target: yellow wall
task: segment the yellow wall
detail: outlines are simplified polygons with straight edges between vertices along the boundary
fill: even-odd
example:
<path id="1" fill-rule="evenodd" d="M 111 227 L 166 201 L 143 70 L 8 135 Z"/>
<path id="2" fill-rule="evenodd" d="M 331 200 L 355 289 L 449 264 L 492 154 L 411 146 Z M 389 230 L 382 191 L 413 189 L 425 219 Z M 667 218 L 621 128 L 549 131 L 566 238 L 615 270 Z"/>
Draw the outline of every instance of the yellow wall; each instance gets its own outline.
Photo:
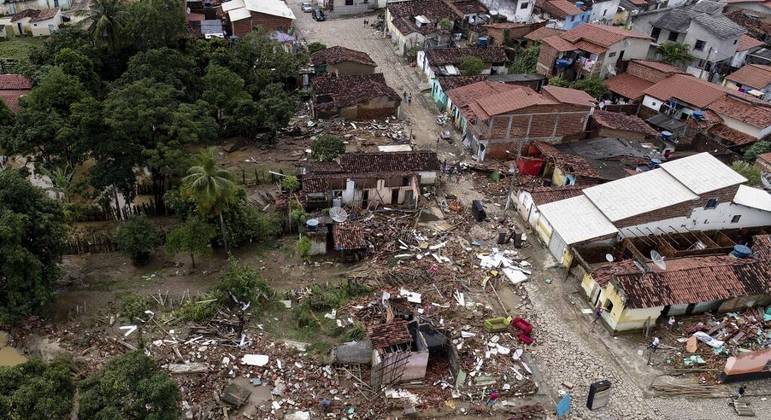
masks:
<path id="1" fill-rule="evenodd" d="M 544 217 L 540 217 L 536 227 L 536 231 L 544 244 L 548 247 L 553 230 L 552 226 L 549 223 Z"/>
<path id="2" fill-rule="evenodd" d="M 560 168 L 556 167 L 555 167 L 553 171 L 552 178 L 552 184 L 555 186 L 562 186 L 566 184 L 566 176 Z"/>
<path id="3" fill-rule="evenodd" d="M 563 257 L 562 264 L 566 269 L 570 267 L 571 264 L 573 259 L 573 255 L 571 251 L 569 246 L 567 246 L 564 251 L 563 253 Z"/>

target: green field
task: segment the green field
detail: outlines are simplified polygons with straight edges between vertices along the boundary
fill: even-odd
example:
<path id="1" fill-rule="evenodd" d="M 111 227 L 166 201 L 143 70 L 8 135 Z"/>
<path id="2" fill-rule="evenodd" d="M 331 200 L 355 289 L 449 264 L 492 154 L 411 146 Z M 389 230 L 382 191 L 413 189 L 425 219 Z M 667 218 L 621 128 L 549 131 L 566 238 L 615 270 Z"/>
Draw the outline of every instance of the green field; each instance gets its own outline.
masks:
<path id="1" fill-rule="evenodd" d="M 15 59 L 24 62 L 28 61 L 30 51 L 44 42 L 45 38 L 41 37 L 15 37 L 15 38 L 0 41 L 0 59 Z"/>

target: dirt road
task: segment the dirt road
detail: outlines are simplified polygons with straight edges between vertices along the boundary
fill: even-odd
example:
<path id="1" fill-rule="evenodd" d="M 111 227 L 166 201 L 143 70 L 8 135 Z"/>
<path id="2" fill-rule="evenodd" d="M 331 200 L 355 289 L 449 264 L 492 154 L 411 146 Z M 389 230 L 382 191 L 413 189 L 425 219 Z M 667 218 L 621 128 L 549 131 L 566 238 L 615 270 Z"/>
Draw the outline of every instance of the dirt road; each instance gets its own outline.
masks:
<path id="1" fill-rule="evenodd" d="M 289 0 L 289 4 L 296 16 L 295 27 L 299 30 L 301 37 L 310 43 L 316 41 L 329 46 L 341 46 L 365 52 L 378 64 L 376 71 L 383 73 L 388 85 L 401 95 L 406 92 L 412 96 L 411 104 L 403 103 L 401 109 L 402 118 L 411 122 L 413 141 L 421 149 L 436 149 L 438 137 L 443 128 L 436 124 L 436 117 L 440 112 L 428 94 L 429 84 L 414 67 L 405 63 L 404 59 L 396 54 L 391 42 L 379 31 L 364 23 L 364 17 L 357 17 L 333 19 L 322 22 L 315 22 L 309 13 L 303 13 L 300 7 L 301 1 Z M 457 160 L 460 156 L 459 136 L 454 132 L 455 138 L 453 145 L 443 141 L 439 142 L 438 149 L 440 159 Z M 376 21 L 375 14 L 366 17 L 369 22 Z"/>

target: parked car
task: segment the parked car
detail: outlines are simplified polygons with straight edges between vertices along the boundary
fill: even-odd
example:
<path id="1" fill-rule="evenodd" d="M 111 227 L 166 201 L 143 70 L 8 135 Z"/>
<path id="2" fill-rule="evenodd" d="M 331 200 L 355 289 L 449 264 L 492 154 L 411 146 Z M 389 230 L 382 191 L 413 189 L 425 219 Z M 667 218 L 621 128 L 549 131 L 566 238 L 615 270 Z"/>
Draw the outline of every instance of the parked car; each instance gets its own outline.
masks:
<path id="1" fill-rule="evenodd" d="M 311 4 L 307 2 L 303 2 L 301 5 L 301 8 L 304 13 L 311 13 L 313 10 L 313 8 Z"/>
<path id="2" fill-rule="evenodd" d="M 319 21 L 325 21 L 326 19 L 324 12 L 320 9 L 319 8 L 315 8 L 312 13 L 312 16 L 314 20 Z"/>

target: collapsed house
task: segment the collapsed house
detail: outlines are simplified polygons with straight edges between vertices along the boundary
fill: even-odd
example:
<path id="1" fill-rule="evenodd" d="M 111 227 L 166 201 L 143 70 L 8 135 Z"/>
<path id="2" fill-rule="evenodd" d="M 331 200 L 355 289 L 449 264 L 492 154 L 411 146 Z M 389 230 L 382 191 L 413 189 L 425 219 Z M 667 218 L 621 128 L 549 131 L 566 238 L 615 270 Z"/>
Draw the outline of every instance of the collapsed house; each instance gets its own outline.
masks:
<path id="1" fill-rule="evenodd" d="M 341 156 L 338 162 L 308 162 L 301 168 L 300 177 L 303 194 L 307 208 L 325 208 L 332 207 L 335 201 L 352 207 L 369 208 L 386 205 L 407 205 L 415 208 L 421 192 L 419 187 L 435 184 L 440 168 L 440 163 L 435 152 L 429 151 L 398 151 L 392 152 L 348 153 Z"/>
<path id="2" fill-rule="evenodd" d="M 311 61 L 314 67 L 314 72 L 318 75 L 326 73 L 337 76 L 342 76 L 368 74 L 373 74 L 377 65 L 367 53 L 338 46 L 333 46 L 316 52 L 311 55 Z"/>
<path id="3" fill-rule="evenodd" d="M 312 107 L 314 118 L 328 118 L 341 117 L 348 120 L 361 120 L 382 119 L 392 116 L 398 116 L 401 102 L 401 96 L 385 83 L 385 79 L 382 73 L 341 76 L 325 75 L 314 78 L 311 83 L 313 91 Z"/>

